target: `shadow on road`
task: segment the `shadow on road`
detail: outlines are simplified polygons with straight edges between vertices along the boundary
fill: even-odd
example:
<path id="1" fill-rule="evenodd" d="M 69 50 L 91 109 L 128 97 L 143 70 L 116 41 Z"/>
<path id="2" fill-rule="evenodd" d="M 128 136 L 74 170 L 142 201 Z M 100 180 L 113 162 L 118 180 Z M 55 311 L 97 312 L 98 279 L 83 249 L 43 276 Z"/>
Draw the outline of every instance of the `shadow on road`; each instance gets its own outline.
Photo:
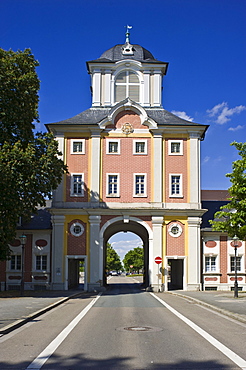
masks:
<path id="1" fill-rule="evenodd" d="M 128 357 L 115 357 L 104 359 L 90 359 L 86 358 L 83 354 L 80 353 L 75 356 L 71 357 L 63 357 L 54 355 L 49 359 L 49 363 L 43 365 L 41 370 L 72 370 L 95 369 L 103 369 L 107 370 L 112 369 L 116 370 L 121 369 L 129 370 L 132 369 L 140 369 L 132 364 L 134 362 L 134 358 Z M 147 364 L 143 367 L 141 369 L 165 370 L 183 369 L 181 370 L 190 369 L 201 369 L 205 370 L 218 369 L 235 369 L 231 366 L 227 366 L 216 361 L 184 361 L 186 360 L 175 363 L 151 363 Z M 18 370 L 25 369 L 31 364 L 25 361 L 17 365 L 12 365 L 9 363 L 5 363 L 0 361 L 0 366 L 1 370 Z"/>

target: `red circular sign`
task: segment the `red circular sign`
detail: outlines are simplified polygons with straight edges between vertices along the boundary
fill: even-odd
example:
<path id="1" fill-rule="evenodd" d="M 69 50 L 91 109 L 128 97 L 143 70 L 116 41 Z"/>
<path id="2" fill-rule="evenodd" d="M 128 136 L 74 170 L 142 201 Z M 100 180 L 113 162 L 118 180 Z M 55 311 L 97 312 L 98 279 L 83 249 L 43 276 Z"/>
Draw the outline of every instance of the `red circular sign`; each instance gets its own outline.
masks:
<path id="1" fill-rule="evenodd" d="M 155 263 L 158 264 L 162 263 L 162 258 L 160 257 L 156 257 L 155 259 Z"/>

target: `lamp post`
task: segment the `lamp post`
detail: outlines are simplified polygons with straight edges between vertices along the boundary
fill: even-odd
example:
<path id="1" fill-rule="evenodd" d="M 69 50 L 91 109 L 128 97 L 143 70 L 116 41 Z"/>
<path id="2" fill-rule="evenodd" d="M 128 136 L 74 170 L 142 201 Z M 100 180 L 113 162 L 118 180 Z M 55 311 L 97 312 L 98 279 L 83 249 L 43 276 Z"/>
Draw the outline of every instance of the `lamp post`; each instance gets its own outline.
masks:
<path id="1" fill-rule="evenodd" d="M 24 294 L 24 256 L 25 246 L 27 238 L 26 235 L 22 234 L 20 237 L 21 244 L 22 248 L 22 256 L 21 273 L 21 280 L 20 293 L 22 297 Z"/>
<path id="2" fill-rule="evenodd" d="M 234 247 L 235 255 L 235 275 L 234 292 L 234 298 L 238 298 L 238 289 L 237 272 L 237 251 L 239 238 L 235 235 L 233 238 L 233 242 L 232 242 Z"/>

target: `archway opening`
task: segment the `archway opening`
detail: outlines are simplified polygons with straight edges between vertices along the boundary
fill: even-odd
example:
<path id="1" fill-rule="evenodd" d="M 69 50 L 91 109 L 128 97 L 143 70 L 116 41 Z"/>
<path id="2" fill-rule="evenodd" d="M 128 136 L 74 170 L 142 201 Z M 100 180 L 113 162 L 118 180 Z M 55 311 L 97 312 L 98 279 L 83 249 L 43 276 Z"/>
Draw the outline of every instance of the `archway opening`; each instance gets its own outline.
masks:
<path id="1" fill-rule="evenodd" d="M 119 232 L 113 235 L 108 241 L 109 244 L 113 247 L 117 254 L 120 258 L 125 273 L 134 272 L 139 272 L 143 272 L 144 262 L 144 256 L 143 258 L 139 257 L 139 259 L 138 264 L 133 262 L 130 265 L 134 267 L 127 266 L 129 265 L 124 265 L 124 259 L 128 252 L 132 251 L 137 248 L 139 248 L 143 249 L 143 242 L 141 238 L 136 234 L 132 232 L 128 232 L 126 231 L 124 232 Z"/>
<path id="2" fill-rule="evenodd" d="M 143 283 L 144 288 L 149 286 L 149 235 L 147 229 L 140 223 L 130 219 L 125 222 L 122 220 L 111 223 L 105 230 L 103 236 L 103 255 L 104 267 L 103 265 L 104 273 L 103 275 L 104 279 L 103 284 L 106 285 L 107 283 L 106 260 L 107 247 L 107 243 L 113 244 L 112 246 L 114 247 L 118 244 L 116 251 L 122 259 L 126 252 L 130 249 L 132 249 L 136 246 L 142 246 L 144 251 Z"/>

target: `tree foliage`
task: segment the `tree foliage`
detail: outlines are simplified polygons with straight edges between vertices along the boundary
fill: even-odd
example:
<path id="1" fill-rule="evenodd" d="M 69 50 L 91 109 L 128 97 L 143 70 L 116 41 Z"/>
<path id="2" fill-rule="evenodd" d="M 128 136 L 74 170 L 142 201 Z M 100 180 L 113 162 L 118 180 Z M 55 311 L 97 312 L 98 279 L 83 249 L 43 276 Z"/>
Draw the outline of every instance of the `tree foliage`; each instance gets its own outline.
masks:
<path id="1" fill-rule="evenodd" d="M 121 263 L 119 255 L 117 253 L 111 245 L 112 244 L 107 243 L 107 252 L 106 265 L 106 269 L 107 271 L 111 271 L 114 270 L 119 271 L 123 269 L 122 263 Z"/>
<path id="2" fill-rule="evenodd" d="M 139 270 L 143 269 L 144 265 L 144 251 L 142 247 L 137 247 L 127 252 L 123 260 L 125 270 L 128 271 L 130 270 L 130 266 L 132 265 L 134 270 L 139 272 Z"/>
<path id="3" fill-rule="evenodd" d="M 231 145 L 235 146 L 241 158 L 237 160 L 232 163 L 232 173 L 227 174 L 226 176 L 229 177 L 232 184 L 228 191 L 230 196 L 228 199 L 229 203 L 221 207 L 221 211 L 216 212 L 214 216 L 214 220 L 210 220 L 213 230 L 227 232 L 229 236 L 233 237 L 234 235 L 238 236 L 240 240 L 244 240 L 246 236 L 246 143 L 241 143 L 233 142 Z"/>
<path id="4" fill-rule="evenodd" d="M 66 167 L 61 159 L 59 159 L 58 145 L 51 133 L 44 134 L 40 133 L 34 134 L 33 130 L 35 127 L 33 122 L 38 121 L 38 92 L 40 84 L 36 71 L 38 64 L 29 50 L 15 52 L 0 50 L 0 170 L 1 174 L 0 181 L 0 260 L 4 260 L 9 257 L 10 251 L 8 245 L 15 236 L 16 225 L 20 217 L 27 219 L 34 213 L 39 205 L 44 206 L 47 198 L 51 197 L 52 192 L 59 184 Z"/>

